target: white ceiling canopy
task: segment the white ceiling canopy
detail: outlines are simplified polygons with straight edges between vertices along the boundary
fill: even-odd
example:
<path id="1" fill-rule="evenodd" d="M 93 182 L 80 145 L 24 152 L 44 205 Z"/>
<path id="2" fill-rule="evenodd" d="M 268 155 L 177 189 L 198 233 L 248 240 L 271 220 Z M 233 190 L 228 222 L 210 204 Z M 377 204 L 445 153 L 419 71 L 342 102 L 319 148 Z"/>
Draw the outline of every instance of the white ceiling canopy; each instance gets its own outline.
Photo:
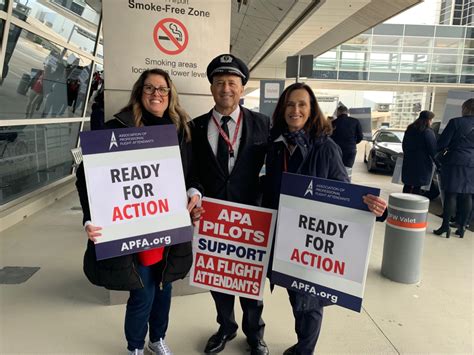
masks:
<path id="1" fill-rule="evenodd" d="M 376 25 L 419 3 L 424 0 L 246 0 L 234 0 L 232 6 L 231 52 L 246 62 L 250 67 L 252 79 L 275 78 L 285 78 L 286 57 L 299 54 L 310 54 L 317 56 Z"/>

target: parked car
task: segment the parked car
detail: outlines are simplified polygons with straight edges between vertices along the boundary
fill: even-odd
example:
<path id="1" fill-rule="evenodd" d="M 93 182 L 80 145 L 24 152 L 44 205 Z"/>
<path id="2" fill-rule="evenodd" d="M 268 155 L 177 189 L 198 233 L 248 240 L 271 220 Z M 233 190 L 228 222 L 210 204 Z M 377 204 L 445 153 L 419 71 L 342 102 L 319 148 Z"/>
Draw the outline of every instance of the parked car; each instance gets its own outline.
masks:
<path id="1" fill-rule="evenodd" d="M 389 172 L 393 172 L 398 156 L 403 156 L 402 143 L 405 130 L 388 128 L 381 128 L 374 133 L 371 141 L 366 142 L 364 154 L 364 161 L 367 165 L 368 172 L 373 172 L 377 170 Z"/>

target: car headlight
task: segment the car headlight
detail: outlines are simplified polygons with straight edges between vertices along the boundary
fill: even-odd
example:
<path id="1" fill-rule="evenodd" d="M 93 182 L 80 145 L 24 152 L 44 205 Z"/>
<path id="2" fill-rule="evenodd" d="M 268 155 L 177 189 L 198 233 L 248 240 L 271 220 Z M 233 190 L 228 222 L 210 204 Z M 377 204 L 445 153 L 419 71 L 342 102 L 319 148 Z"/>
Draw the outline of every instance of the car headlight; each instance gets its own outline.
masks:
<path id="1" fill-rule="evenodd" d="M 387 154 L 378 150 L 375 151 L 376 156 L 380 157 L 381 158 L 387 158 L 388 156 Z"/>

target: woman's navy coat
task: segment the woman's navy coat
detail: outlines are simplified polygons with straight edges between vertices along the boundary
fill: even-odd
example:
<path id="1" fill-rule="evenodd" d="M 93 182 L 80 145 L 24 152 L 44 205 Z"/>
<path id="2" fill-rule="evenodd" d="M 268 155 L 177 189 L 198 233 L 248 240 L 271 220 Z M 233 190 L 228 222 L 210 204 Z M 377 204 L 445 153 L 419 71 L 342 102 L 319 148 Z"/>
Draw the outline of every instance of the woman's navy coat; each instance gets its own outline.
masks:
<path id="1" fill-rule="evenodd" d="M 441 151 L 448 148 L 447 156 L 441 167 L 441 186 L 446 192 L 474 194 L 474 130 L 472 130 L 474 126 L 474 116 L 465 116 L 451 119 L 441 135 L 438 142 L 438 150 Z"/>
<path id="2" fill-rule="evenodd" d="M 416 186 L 425 186 L 430 184 L 432 177 L 434 156 L 436 152 L 436 139 L 434 131 L 430 128 L 420 130 L 412 126 L 410 126 L 405 133 L 403 141 L 403 152 L 402 181 L 405 185 Z"/>

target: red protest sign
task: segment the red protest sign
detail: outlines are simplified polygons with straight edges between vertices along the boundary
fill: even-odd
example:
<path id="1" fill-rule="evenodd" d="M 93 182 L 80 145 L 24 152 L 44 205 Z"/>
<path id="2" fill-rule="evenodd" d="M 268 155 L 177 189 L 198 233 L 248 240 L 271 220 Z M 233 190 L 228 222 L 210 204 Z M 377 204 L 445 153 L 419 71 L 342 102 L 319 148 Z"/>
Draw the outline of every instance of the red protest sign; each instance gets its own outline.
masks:
<path id="1" fill-rule="evenodd" d="M 180 53 L 184 51 L 188 44 L 189 37 L 188 32 L 186 28 L 182 22 L 176 19 L 172 18 L 164 18 L 158 22 L 154 28 L 153 35 L 153 39 L 156 45 L 163 53 L 171 55 L 175 55 Z"/>
<path id="2" fill-rule="evenodd" d="M 262 299 L 276 216 L 276 211 L 253 206 L 244 205 L 215 199 L 205 198 L 202 205 L 206 212 L 195 231 L 193 242 L 194 261 L 191 271 L 190 285 L 255 299 Z"/>
<path id="3" fill-rule="evenodd" d="M 227 200 L 224 204 L 213 202 L 203 201 L 202 206 L 206 212 L 205 217 L 199 225 L 199 233 L 203 235 L 254 245 L 265 246 L 268 242 L 269 230 L 271 223 L 272 215 L 267 212 L 257 211 L 252 208 L 240 208 L 236 206 L 227 206 Z"/>

